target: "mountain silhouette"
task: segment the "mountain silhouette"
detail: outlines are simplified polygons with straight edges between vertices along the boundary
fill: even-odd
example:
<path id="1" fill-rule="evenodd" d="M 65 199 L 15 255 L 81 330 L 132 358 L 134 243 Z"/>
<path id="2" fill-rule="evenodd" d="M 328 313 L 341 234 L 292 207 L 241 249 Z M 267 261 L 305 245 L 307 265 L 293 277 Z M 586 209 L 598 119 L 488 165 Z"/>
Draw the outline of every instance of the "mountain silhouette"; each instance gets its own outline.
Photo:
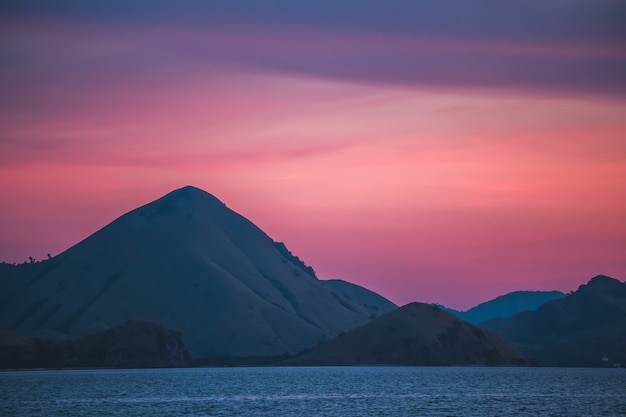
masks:
<path id="1" fill-rule="evenodd" d="M 552 366 L 611 366 L 616 363 L 626 364 L 626 284 L 606 276 L 598 275 L 572 293 L 563 298 L 547 302 L 534 311 L 522 312 L 509 319 L 500 319 L 483 323 L 484 326 L 499 332 L 512 342 L 521 352 L 541 365 Z"/>
<path id="2" fill-rule="evenodd" d="M 150 320 L 181 332 L 186 346 L 195 357 L 277 355 L 297 352 L 367 322 L 376 310 L 333 293 L 304 267 L 254 224 L 228 208 L 213 195 L 188 185 L 124 215 L 61 254 L 43 262 L 15 266 L 4 264 L 0 269 L 0 327 L 23 335 L 55 339 L 80 336 L 116 326 L 130 319 Z"/>
<path id="3" fill-rule="evenodd" d="M 466 311 L 459 311 L 440 306 L 440 307 L 473 324 L 479 324 L 483 322 L 497 318 L 508 318 L 522 311 L 531 311 L 535 310 L 543 304 L 548 301 L 565 297 L 565 294 L 559 291 L 515 291 L 480 304 Z"/>
<path id="4" fill-rule="evenodd" d="M 520 355 L 499 335 L 466 322 L 436 306 L 419 303 L 411 303 L 388 313 L 369 323 L 348 332 L 285 363 L 296 365 L 355 365 L 376 364 L 399 365 L 487 365 L 523 364 L 526 360 Z"/>

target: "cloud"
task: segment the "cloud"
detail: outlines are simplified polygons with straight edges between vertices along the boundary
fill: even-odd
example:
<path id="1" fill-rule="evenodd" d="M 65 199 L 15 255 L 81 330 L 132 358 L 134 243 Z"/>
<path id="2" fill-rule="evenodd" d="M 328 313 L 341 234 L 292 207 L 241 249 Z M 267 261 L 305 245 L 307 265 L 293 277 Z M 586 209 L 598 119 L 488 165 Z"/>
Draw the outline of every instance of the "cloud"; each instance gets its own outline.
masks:
<path id="1" fill-rule="evenodd" d="M 538 93 L 624 96 L 626 92 L 626 31 L 616 16 L 623 16 L 626 9 L 622 1 L 579 0 L 566 4 L 558 1 L 511 3 L 481 1 L 470 4 L 447 1 L 427 2 L 393 1 L 383 7 L 378 2 L 349 0 L 339 5 L 335 2 L 275 2 L 243 7 L 226 2 L 132 2 L 115 1 L 79 7 L 75 1 L 55 2 L 28 1 L 7 7 L 4 23 L 9 35 L 20 32 L 19 24 L 24 23 L 24 30 L 41 34 L 41 41 L 55 33 L 63 35 L 56 42 L 38 50 L 38 61 L 32 61 L 26 73 L 34 71 L 35 63 L 48 72 L 50 63 L 64 67 L 54 72 L 56 76 L 106 82 L 109 73 L 144 74 L 166 78 L 185 71 L 210 71 L 221 65 L 251 72 L 267 72 L 331 79 L 347 82 L 421 88 L 472 88 L 523 91 Z M 13 45 L 15 72 L 23 73 L 29 58 L 19 54 L 19 46 Z M 11 36 L 7 36 L 3 46 L 11 45 Z"/>
<path id="2" fill-rule="evenodd" d="M 206 28 L 222 24 L 240 29 L 246 27 L 269 28 L 303 28 L 321 32 L 332 31 L 397 34 L 442 37 L 496 39 L 507 40 L 575 43 L 593 41 L 601 44 L 623 42 L 626 32 L 622 20 L 626 7 L 621 0 L 529 0 L 522 2 L 503 2 L 495 0 L 480 0 L 468 3 L 451 0 L 429 0 L 417 2 L 409 0 L 392 0 L 382 3 L 376 0 L 345 0 L 339 3 L 332 0 L 318 0 L 255 2 L 244 4 L 220 0 L 197 1 L 193 0 L 176 0 L 162 1 L 136 0 L 131 3 L 121 0 L 86 3 L 80 0 L 60 0 L 53 3 L 45 0 L 23 0 L 19 2 L 3 2 L 0 10 L 6 15 L 60 18 L 89 22 L 114 22 L 137 26 L 145 26 Z"/>

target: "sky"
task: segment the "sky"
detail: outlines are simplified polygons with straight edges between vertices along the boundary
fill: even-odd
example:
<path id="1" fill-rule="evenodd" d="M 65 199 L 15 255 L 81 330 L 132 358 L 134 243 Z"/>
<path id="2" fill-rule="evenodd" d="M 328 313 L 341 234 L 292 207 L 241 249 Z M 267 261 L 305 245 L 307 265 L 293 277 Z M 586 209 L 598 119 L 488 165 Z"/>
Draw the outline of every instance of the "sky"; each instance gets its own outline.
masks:
<path id="1" fill-rule="evenodd" d="M 320 279 L 341 278 L 370 288 L 399 304 L 422 300 L 462 309 L 515 290 L 573 290 L 599 273 L 626 280 L 626 25 L 626 3 L 621 0 L 434 1 L 393 0 L 241 1 L 39 1 L 25 0 L 0 3 L 0 261 L 17 262 L 59 254 L 124 213 L 183 186 L 192 184 L 218 197 L 312 266 Z"/>

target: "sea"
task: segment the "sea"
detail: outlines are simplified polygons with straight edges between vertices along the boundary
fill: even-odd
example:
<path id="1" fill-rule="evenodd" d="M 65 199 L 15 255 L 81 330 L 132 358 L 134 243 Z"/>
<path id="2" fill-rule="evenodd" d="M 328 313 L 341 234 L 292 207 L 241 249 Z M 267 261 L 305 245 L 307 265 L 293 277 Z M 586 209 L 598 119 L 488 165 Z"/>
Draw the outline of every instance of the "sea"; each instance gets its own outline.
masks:
<path id="1" fill-rule="evenodd" d="M 0 372 L 0 416 L 222 416 L 326 416 L 330 417 L 351 416 L 534 416 L 626 416 L 626 369 L 534 368 L 494 367 L 401 367 L 374 366 L 370 367 L 252 367 L 117 370 L 48 370 Z"/>

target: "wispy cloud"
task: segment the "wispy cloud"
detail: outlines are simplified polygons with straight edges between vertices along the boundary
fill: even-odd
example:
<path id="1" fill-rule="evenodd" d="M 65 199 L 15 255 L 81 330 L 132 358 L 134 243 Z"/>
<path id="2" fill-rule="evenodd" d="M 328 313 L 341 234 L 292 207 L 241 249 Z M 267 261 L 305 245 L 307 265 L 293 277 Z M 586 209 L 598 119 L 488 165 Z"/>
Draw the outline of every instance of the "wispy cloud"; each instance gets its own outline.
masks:
<path id="1" fill-rule="evenodd" d="M 3 44 L 12 54 L 11 64 L 3 72 L 3 78 L 20 78 L 19 74 L 39 74 L 43 78 L 55 76 L 79 84 L 81 80 L 106 83 L 116 74 L 127 77 L 159 77 L 160 82 L 183 72 L 211 74 L 219 68 L 255 72 L 261 71 L 332 79 L 349 82 L 403 86 L 449 88 L 485 88 L 558 94 L 624 95 L 626 91 L 626 31 L 610 19 L 610 12 L 619 13 L 624 8 L 615 2 L 583 2 L 576 6 L 565 7 L 554 2 L 530 3 L 525 7 L 484 3 L 463 8 L 465 15 L 448 12 L 448 6 L 415 7 L 398 1 L 398 7 L 414 15 L 397 17 L 397 25 L 390 24 L 389 8 L 383 8 L 377 20 L 371 13 L 371 7 L 355 7 L 352 19 L 358 22 L 359 12 L 368 17 L 362 25 L 340 25 L 352 20 L 341 13 L 336 21 L 319 16 L 311 20 L 300 13 L 308 7 L 291 8 L 295 20 L 289 24 L 288 13 L 264 14 L 238 13 L 236 19 L 229 7 L 202 8 L 202 15 L 185 14 L 183 8 L 170 4 L 173 15 L 171 21 L 151 14 L 122 19 L 124 8 L 113 2 L 102 16 L 89 9 L 82 11 L 88 15 L 81 20 L 72 11 L 31 15 L 23 11 L 3 20 L 5 34 Z M 437 26 L 429 24 L 425 17 L 431 14 L 439 19 Z M 164 14 L 169 10 L 165 2 L 161 7 Z"/>

